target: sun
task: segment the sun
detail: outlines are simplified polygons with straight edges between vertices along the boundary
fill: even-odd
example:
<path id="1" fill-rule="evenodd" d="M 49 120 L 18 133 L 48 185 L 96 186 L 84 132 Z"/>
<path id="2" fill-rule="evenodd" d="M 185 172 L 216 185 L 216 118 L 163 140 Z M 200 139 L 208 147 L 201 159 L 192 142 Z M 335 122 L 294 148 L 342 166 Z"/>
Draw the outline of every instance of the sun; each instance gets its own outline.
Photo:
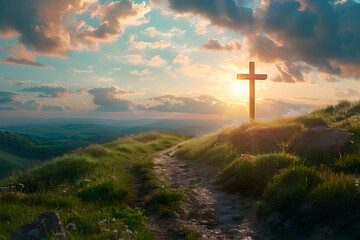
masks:
<path id="1" fill-rule="evenodd" d="M 231 95 L 237 98 L 244 98 L 244 99 L 248 97 L 248 91 L 249 85 L 248 87 L 248 82 L 244 81 L 237 81 L 229 85 L 231 93 Z"/>

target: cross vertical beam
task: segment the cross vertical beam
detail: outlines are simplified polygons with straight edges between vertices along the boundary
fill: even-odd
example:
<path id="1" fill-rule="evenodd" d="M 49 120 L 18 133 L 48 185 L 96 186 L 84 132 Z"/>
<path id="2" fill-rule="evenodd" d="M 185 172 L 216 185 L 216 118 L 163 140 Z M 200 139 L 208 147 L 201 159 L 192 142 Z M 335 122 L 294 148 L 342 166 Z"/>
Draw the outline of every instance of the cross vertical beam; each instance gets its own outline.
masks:
<path id="1" fill-rule="evenodd" d="M 250 121 L 254 121 L 255 119 L 255 80 L 265 80 L 267 79 L 267 75 L 265 74 L 255 74 L 255 62 L 249 62 L 249 74 L 239 74 L 237 75 L 237 79 L 245 80 L 249 80 L 249 115 Z"/>

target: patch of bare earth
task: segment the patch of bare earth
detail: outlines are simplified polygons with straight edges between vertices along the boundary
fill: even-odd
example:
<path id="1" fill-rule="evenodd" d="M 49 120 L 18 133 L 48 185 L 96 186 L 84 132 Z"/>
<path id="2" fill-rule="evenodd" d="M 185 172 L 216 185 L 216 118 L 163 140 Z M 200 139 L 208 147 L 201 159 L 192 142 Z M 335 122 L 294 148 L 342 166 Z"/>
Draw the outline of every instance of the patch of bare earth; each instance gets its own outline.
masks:
<path id="1" fill-rule="evenodd" d="M 175 146 L 158 153 L 159 157 L 155 158 L 155 162 L 159 165 L 156 170 L 158 175 L 163 177 L 165 182 L 172 188 L 177 189 L 191 189 L 186 195 L 183 205 L 184 213 L 182 214 L 172 213 L 165 217 L 155 214 L 148 216 L 149 228 L 158 239 L 175 239 L 180 238 L 174 234 L 174 228 L 183 227 L 194 230 L 199 233 L 202 239 L 259 239 L 263 240 L 272 239 L 271 231 L 260 221 L 255 217 L 254 201 L 235 194 L 228 194 L 217 189 L 217 187 L 214 182 L 214 168 L 201 167 L 183 160 L 173 155 L 177 150 L 179 145 Z"/>

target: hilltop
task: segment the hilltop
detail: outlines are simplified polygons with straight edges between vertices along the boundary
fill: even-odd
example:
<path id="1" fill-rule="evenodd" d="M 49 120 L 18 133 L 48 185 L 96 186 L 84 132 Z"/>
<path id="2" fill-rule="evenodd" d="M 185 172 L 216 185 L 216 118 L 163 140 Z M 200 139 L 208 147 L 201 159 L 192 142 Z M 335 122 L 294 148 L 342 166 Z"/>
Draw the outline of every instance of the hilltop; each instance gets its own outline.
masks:
<path id="1" fill-rule="evenodd" d="M 131 235 L 129 239 L 193 239 L 223 237 L 245 237 L 268 239 L 360 239 L 359 223 L 360 198 L 358 174 L 360 167 L 360 103 L 343 101 L 334 106 L 328 106 L 300 116 L 248 123 L 235 127 L 225 128 L 218 132 L 199 138 L 170 133 L 148 133 L 121 139 L 101 145 L 91 145 L 45 163 L 26 172 L 3 180 L 0 184 L 2 186 L 0 216 L 0 233 L 6 239 L 21 225 L 33 220 L 42 212 L 52 210 L 58 212 L 64 224 L 75 223 L 76 228 L 68 239 L 113 239 L 117 229 L 120 238 L 127 228 L 139 233 Z M 317 126 L 327 126 L 346 130 L 354 135 L 350 142 L 341 152 L 323 152 L 315 149 L 299 152 L 294 151 L 293 143 L 304 131 Z M 230 208 L 232 213 L 221 211 Z"/>

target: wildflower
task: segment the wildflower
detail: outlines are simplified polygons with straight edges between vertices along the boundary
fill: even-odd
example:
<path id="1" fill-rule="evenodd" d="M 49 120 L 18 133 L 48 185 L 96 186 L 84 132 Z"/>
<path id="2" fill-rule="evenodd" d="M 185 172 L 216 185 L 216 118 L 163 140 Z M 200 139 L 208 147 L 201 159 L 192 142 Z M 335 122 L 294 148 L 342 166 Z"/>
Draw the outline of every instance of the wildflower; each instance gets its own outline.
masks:
<path id="1" fill-rule="evenodd" d="M 358 187 L 360 185 L 357 183 L 356 182 L 355 187 Z"/>
<path id="2" fill-rule="evenodd" d="M 64 190 L 63 189 L 63 193 L 66 193 L 68 191 Z"/>
<path id="3" fill-rule="evenodd" d="M 101 225 L 106 224 L 107 220 L 105 219 L 102 220 L 98 223 Z"/>
<path id="4" fill-rule="evenodd" d="M 116 219 L 114 218 L 113 217 L 112 222 L 116 222 Z"/>

